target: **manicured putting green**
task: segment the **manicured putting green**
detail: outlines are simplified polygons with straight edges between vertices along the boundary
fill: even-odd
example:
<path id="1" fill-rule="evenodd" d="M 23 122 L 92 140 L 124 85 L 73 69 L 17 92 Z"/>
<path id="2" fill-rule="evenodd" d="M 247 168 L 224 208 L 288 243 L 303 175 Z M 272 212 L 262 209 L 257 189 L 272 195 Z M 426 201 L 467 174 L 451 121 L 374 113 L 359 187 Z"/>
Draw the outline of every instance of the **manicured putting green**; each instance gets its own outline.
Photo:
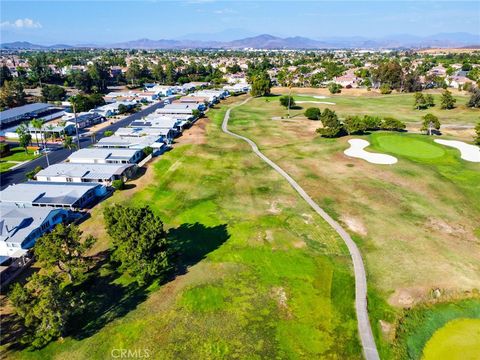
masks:
<path id="1" fill-rule="evenodd" d="M 385 151 L 403 156 L 421 159 L 429 159 L 441 157 L 445 154 L 445 150 L 438 146 L 422 140 L 405 135 L 381 135 L 376 137 L 376 142 L 379 148 Z"/>
<path id="2" fill-rule="evenodd" d="M 423 352 L 422 360 L 470 360 L 479 359 L 480 349 L 480 319 L 457 319 L 449 322 L 444 326 L 435 332 L 431 339 L 427 343 Z"/>

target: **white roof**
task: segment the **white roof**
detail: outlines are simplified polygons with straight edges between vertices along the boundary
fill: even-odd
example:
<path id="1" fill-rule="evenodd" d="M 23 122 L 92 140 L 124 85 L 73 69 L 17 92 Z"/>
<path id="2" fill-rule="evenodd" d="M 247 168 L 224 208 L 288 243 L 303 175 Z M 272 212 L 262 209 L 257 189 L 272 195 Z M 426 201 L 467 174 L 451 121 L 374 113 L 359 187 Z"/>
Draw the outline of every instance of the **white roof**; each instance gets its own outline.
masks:
<path id="1" fill-rule="evenodd" d="M 132 158 L 136 154 L 138 150 L 128 149 L 113 149 L 91 148 L 86 148 L 73 152 L 68 158 L 69 161 L 73 163 L 81 159 L 99 159 L 103 160 L 110 159 L 123 159 L 128 160 Z"/>
<path id="2" fill-rule="evenodd" d="M 0 221 L 0 241 L 12 243 L 21 244 L 32 231 L 40 227 L 52 212 L 60 212 L 65 213 L 65 209 L 55 209 L 44 207 L 19 208 L 13 205 L 0 203 L 0 212 L 2 215 Z"/>
<path id="3" fill-rule="evenodd" d="M 108 179 L 115 175 L 121 175 L 125 170 L 134 165 L 132 164 L 87 164 L 65 163 L 60 163 L 56 164 L 53 164 L 37 173 L 37 177 L 65 177 L 91 179 Z"/>
<path id="4" fill-rule="evenodd" d="M 86 194 L 90 190 L 100 186 L 99 184 L 85 183 L 64 183 L 52 182 L 28 181 L 28 182 L 12 185 L 0 192 L 0 203 L 25 204 L 53 204 L 72 205 Z"/>
<path id="5" fill-rule="evenodd" d="M 111 146 L 112 147 L 117 146 L 121 147 L 142 149 L 155 143 L 160 142 L 160 137 L 152 135 L 150 136 L 135 137 L 131 136 L 119 136 L 116 135 L 112 136 L 103 138 L 96 143 L 94 147 L 107 147 Z"/>

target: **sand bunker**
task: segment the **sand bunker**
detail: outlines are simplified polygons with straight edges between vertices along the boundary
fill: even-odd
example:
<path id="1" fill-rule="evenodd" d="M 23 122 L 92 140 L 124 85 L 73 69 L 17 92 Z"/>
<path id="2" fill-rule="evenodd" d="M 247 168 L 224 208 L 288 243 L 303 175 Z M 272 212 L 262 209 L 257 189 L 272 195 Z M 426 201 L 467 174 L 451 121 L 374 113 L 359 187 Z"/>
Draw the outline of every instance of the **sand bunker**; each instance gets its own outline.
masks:
<path id="1" fill-rule="evenodd" d="M 370 145 L 368 141 L 360 139 L 349 139 L 350 148 L 344 151 L 345 155 L 352 157 L 357 158 L 363 159 L 371 163 L 378 164 L 394 164 L 398 162 L 397 158 L 389 155 L 377 153 L 373 153 L 365 151 L 364 148 Z"/>
<path id="2" fill-rule="evenodd" d="M 315 101 L 297 101 L 295 102 L 299 104 L 306 103 L 321 104 L 332 105 L 336 105 L 336 103 L 331 102 Z"/>
<path id="3" fill-rule="evenodd" d="M 305 97 L 311 97 L 319 99 L 325 99 L 329 97 L 325 96 L 317 95 L 301 94 L 298 94 L 298 96 Z"/>
<path id="4" fill-rule="evenodd" d="M 435 139 L 434 142 L 440 144 L 458 149 L 461 153 L 461 158 L 467 161 L 474 162 L 480 162 L 480 150 L 479 146 L 471 145 L 461 141 L 449 140 Z"/>

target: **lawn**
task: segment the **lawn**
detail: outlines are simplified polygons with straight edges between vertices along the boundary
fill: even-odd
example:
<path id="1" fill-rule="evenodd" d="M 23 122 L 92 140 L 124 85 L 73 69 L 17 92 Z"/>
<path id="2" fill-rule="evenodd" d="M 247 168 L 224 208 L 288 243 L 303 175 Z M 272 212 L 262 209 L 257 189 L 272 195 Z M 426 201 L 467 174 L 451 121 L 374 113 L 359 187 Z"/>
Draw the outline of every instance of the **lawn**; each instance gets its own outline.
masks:
<path id="1" fill-rule="evenodd" d="M 480 346 L 480 319 L 459 319 L 450 322 L 442 328 L 436 332 L 428 342 L 424 350 L 423 355 L 423 360 L 474 360 L 478 359 Z"/>
<path id="2" fill-rule="evenodd" d="M 390 154 L 404 156 L 409 158 L 424 159 L 433 159 L 441 157 L 445 154 L 445 147 L 430 143 L 423 140 L 423 136 L 417 140 L 410 135 L 389 134 L 382 133 L 371 136 L 375 139 L 376 146 L 379 150 Z"/>
<path id="3" fill-rule="evenodd" d="M 397 164 L 389 166 L 374 165 L 361 160 L 346 157 L 343 152 L 348 146 L 348 137 L 329 139 L 319 137 L 315 132 L 320 123 L 305 119 L 301 114 L 302 110 L 294 110 L 290 119 L 285 118 L 286 110 L 279 106 L 278 97 L 256 98 L 245 105 L 231 111 L 230 129 L 253 139 L 265 154 L 285 169 L 329 213 L 345 225 L 359 245 L 366 261 L 369 284 L 369 301 L 373 324 L 383 358 L 396 356 L 391 351 L 398 319 L 403 309 L 432 301 L 432 290 L 439 288 L 445 298 L 461 298 L 464 292 L 480 288 L 480 225 L 480 164 L 463 161 L 457 150 L 441 146 L 425 135 L 381 132 L 355 137 L 367 139 L 372 144 L 367 150 L 389 153 L 400 159 Z M 393 105 L 388 115 L 397 117 L 397 108 Z M 319 101 L 336 101 L 329 99 L 315 99 Z"/>
<path id="4" fill-rule="evenodd" d="M 186 273 L 162 286 L 153 285 L 141 296 L 121 297 L 133 292 L 128 279 L 107 280 L 112 269 L 105 268 L 94 282 L 101 299 L 111 301 L 111 306 L 97 316 L 93 307 L 90 321 L 80 320 L 71 335 L 36 352 L 10 352 L 8 357 L 28 359 L 110 359 L 112 349 L 147 349 L 154 359 L 288 358 L 295 359 L 330 358 L 362 359 L 357 333 L 357 327 L 353 305 L 354 285 L 349 255 L 343 243 L 324 221 L 305 204 L 283 179 L 253 154 L 248 145 L 221 132 L 220 125 L 226 108 L 209 111 L 210 120 L 203 141 L 194 144 L 181 143 L 158 159 L 144 177 L 135 182 L 136 188 L 117 193 L 93 210 L 91 219 L 82 225 L 83 229 L 100 237 L 95 251 L 107 250 L 110 241 L 105 236 L 101 214 L 102 208 L 121 202 L 137 205 L 149 204 L 164 220 L 173 238 L 188 244 L 181 255 L 191 264 Z"/>
<path id="5" fill-rule="evenodd" d="M 440 107 L 440 100 L 441 96 L 438 92 L 433 94 L 435 106 L 431 108 L 423 110 L 415 110 L 413 106 L 414 104 L 414 94 L 410 93 L 406 94 L 402 94 L 380 95 L 376 93 L 371 95 L 355 96 L 341 94 L 335 95 L 326 95 L 327 98 L 321 99 L 306 95 L 294 95 L 295 101 L 312 101 L 312 103 L 306 103 L 298 104 L 305 108 L 312 107 L 329 108 L 336 111 L 342 117 L 349 115 L 376 115 L 382 117 L 391 116 L 408 123 L 413 122 L 420 122 L 425 114 L 431 113 L 437 116 L 442 124 L 474 124 L 479 121 L 480 113 L 480 109 L 468 108 L 466 104 L 469 98 L 469 93 L 461 94 L 456 93 L 453 97 L 457 100 L 455 108 L 450 110 L 442 110 Z M 322 104 L 315 104 L 315 102 L 331 102 L 336 105 Z"/>
<path id="6" fill-rule="evenodd" d="M 35 155 L 33 151 L 29 150 L 26 153 L 24 148 L 20 147 L 15 147 L 10 150 L 10 155 L 0 159 L 0 172 L 4 172 L 6 171 L 20 162 L 30 161 L 38 157 L 40 155 Z"/>
<path id="7" fill-rule="evenodd" d="M 401 320 L 402 326 L 398 331 L 395 352 L 398 358 L 419 359 L 454 359 L 455 352 L 458 356 L 460 346 L 476 346 L 477 354 L 480 338 L 478 337 L 480 329 L 479 323 L 480 319 L 480 299 L 469 299 L 461 301 L 441 303 L 431 306 L 421 306 L 405 313 Z M 469 348 L 465 347 L 461 352 L 468 360 Z M 468 330 L 476 327 L 476 332 Z M 472 347 L 470 351 L 476 348 Z M 448 350 L 448 356 L 445 355 Z"/>

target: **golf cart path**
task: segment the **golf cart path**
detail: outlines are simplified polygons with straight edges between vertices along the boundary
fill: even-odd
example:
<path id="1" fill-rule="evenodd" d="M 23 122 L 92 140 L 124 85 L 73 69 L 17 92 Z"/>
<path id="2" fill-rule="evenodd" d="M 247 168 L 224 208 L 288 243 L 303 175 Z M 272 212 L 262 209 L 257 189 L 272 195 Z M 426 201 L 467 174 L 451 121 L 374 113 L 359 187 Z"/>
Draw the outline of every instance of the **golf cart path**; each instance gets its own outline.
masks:
<path id="1" fill-rule="evenodd" d="M 239 104 L 229 108 L 224 117 L 222 125 L 222 131 L 229 135 L 246 141 L 251 147 L 254 153 L 270 166 L 278 173 L 285 178 L 288 182 L 311 207 L 316 212 L 338 233 L 345 243 L 352 259 L 355 278 L 355 306 L 357 318 L 358 328 L 361 343 L 366 360 L 380 360 L 376 346 L 369 320 L 367 308 L 367 288 L 366 275 L 362 257 L 357 246 L 348 233 L 314 201 L 292 177 L 279 166 L 261 152 L 255 142 L 246 137 L 239 135 L 228 130 L 228 125 L 231 109 L 235 107 L 240 106 L 247 102 L 252 98 L 249 98 Z"/>

